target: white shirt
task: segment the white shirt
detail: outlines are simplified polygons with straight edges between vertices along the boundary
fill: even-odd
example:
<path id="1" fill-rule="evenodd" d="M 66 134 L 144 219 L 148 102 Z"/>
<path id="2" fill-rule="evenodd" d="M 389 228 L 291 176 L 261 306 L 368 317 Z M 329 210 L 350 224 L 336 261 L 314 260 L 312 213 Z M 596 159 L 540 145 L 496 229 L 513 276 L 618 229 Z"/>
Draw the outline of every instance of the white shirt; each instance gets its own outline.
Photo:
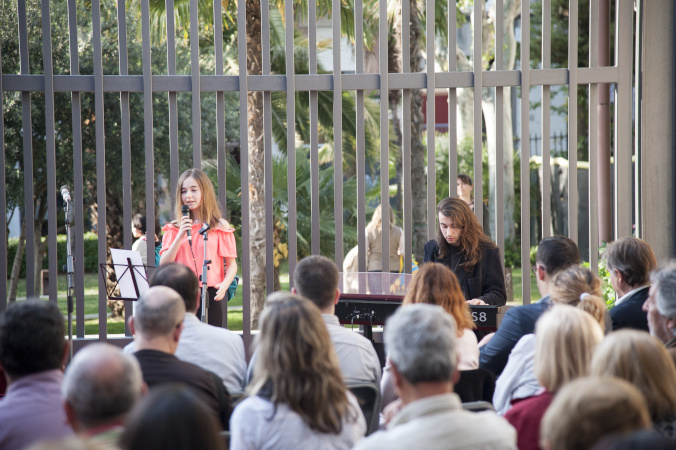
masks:
<path id="1" fill-rule="evenodd" d="M 344 418 L 342 431 L 339 435 L 320 433 L 310 428 L 297 413 L 293 412 L 286 404 L 279 404 L 275 410 L 273 403 L 259 396 L 247 397 L 237 405 L 230 420 L 230 450 L 244 449 L 305 450 L 334 450 L 349 449 L 366 434 L 366 425 L 365 420 L 357 401 L 351 393 L 347 392 L 350 409 L 349 417 Z"/>
<path id="2" fill-rule="evenodd" d="M 184 317 L 183 328 L 175 355 L 180 360 L 191 363 L 216 374 L 221 378 L 228 392 L 241 392 L 245 389 L 246 364 L 243 341 L 239 335 L 226 329 L 202 323 L 194 313 L 187 312 Z M 124 353 L 133 353 L 135 347 L 133 342 L 124 348 Z"/>
<path id="3" fill-rule="evenodd" d="M 345 381 L 367 381 L 379 384 L 381 377 L 381 368 L 380 361 L 371 342 L 363 336 L 344 327 L 340 324 L 337 316 L 330 314 L 322 314 L 325 323 L 338 358 L 342 374 Z"/>
<path id="4" fill-rule="evenodd" d="M 491 450 L 516 449 L 516 431 L 508 422 L 491 411 L 479 412 L 471 412 L 463 410 L 458 396 L 454 392 L 424 398 L 408 404 L 390 421 L 386 431 L 379 431 L 368 437 L 355 446 L 354 450 L 385 449 L 392 450 L 403 449 L 470 449 Z"/>
<path id="5" fill-rule="evenodd" d="M 493 406 L 498 414 L 503 415 L 511 408 L 511 400 L 529 397 L 537 394 L 542 388 L 537 381 L 534 373 L 535 339 L 535 335 L 531 333 L 523 336 L 512 350 L 505 368 L 501 374 L 497 379 L 493 399 Z"/>

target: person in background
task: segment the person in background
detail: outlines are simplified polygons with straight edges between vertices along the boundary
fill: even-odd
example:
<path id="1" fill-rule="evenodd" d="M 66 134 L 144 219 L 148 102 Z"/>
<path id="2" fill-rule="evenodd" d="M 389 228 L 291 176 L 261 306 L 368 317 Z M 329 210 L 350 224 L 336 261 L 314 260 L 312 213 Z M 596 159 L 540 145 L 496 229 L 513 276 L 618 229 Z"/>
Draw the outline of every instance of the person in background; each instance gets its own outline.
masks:
<path id="1" fill-rule="evenodd" d="M 474 211 L 473 181 L 468 174 L 459 174 L 457 178 L 457 191 L 459 198 L 466 202 L 472 211 Z M 482 207 L 483 218 L 482 222 L 484 231 L 487 236 L 490 236 L 490 227 L 489 210 L 487 204 L 481 201 Z"/>
<path id="2" fill-rule="evenodd" d="M 633 237 L 624 237 L 609 244 L 604 252 L 603 256 L 606 261 L 606 267 L 610 274 L 610 281 L 613 288 L 619 297 L 610 311 L 612 322 L 612 329 L 631 328 L 640 330 L 649 331 L 646 312 L 641 309 L 648 296 L 650 284 L 650 273 L 657 265 L 655 256 L 649 245 L 643 240 Z"/>
<path id="3" fill-rule="evenodd" d="M 428 241 L 424 247 L 424 262 L 438 262 L 445 265 L 452 270 L 457 278 L 465 298 L 471 304 L 482 305 L 486 304 L 500 306 L 506 304 L 506 293 L 504 276 L 499 249 L 483 232 L 476 218 L 466 203 L 462 199 L 448 197 L 442 200 L 437 207 L 439 227 L 436 239 Z"/>
<path id="4" fill-rule="evenodd" d="M 673 359 L 676 361 L 676 260 L 670 260 L 660 265 L 656 270 L 652 272 L 650 277 L 652 285 L 649 290 L 649 295 L 643 306 L 643 310 L 647 313 L 647 317 L 650 334 L 660 340 L 666 347 Z"/>
<path id="5" fill-rule="evenodd" d="M 389 209 L 389 219 L 388 223 L 389 229 L 389 262 L 384 264 L 382 258 L 383 247 L 382 244 L 382 228 L 383 224 L 382 211 L 382 203 L 375 208 L 371 220 L 366 227 L 366 239 L 367 247 L 366 260 L 367 272 L 376 273 L 391 272 L 398 273 L 400 270 L 400 257 L 403 253 L 403 230 L 395 224 L 394 212 L 391 207 Z M 382 280 L 381 276 L 369 276 L 369 286 L 372 294 L 383 294 Z"/>

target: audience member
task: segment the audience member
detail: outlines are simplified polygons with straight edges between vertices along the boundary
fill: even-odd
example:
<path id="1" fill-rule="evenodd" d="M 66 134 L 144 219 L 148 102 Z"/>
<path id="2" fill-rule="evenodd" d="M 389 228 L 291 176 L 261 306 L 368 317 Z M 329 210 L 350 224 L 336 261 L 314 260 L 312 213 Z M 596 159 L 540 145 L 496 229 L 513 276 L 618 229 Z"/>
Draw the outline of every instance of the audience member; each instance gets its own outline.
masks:
<path id="1" fill-rule="evenodd" d="M 626 380 L 638 389 L 644 396 L 656 431 L 672 440 L 676 440 L 676 368 L 672 359 L 662 344 L 646 333 L 639 331 L 627 329 L 612 333 L 600 345 L 596 351 L 592 360 L 590 374 L 601 376 L 612 376 Z"/>
<path id="2" fill-rule="evenodd" d="M 221 380 L 218 376 L 195 365 L 180 360 L 174 356 L 182 330 L 185 311 L 185 306 L 180 296 L 173 289 L 163 286 L 154 286 L 147 290 L 137 301 L 136 313 L 130 320 L 130 328 L 134 335 L 135 347 L 134 355 L 140 363 L 143 378 L 149 388 L 168 383 L 182 383 L 194 389 L 212 410 L 220 420 L 223 427 L 227 429 L 231 408 L 230 398 Z"/>
<path id="3" fill-rule="evenodd" d="M 479 351 L 476 336 L 473 331 L 475 327 L 470 311 L 455 274 L 448 267 L 439 263 L 429 262 L 414 273 L 402 305 L 408 305 L 418 303 L 427 303 L 441 306 L 445 311 L 453 317 L 457 326 L 457 332 L 454 351 L 458 358 L 457 371 L 470 370 L 478 368 L 479 360 Z M 383 408 L 395 399 L 394 383 L 388 359 L 381 386 Z"/>
<path id="4" fill-rule="evenodd" d="M 650 279 L 651 279 L 652 285 L 649 290 L 649 296 L 643 306 L 643 310 L 647 313 L 647 317 L 650 334 L 656 337 L 664 343 L 673 359 L 676 361 L 676 260 L 671 260 L 662 264 L 659 268 L 652 272 Z"/>
<path id="5" fill-rule="evenodd" d="M 618 434 L 627 434 L 634 431 L 650 428 L 651 424 L 646 402 L 638 390 L 627 382 L 616 378 L 586 377 L 571 382 L 561 389 L 542 419 L 541 438 L 541 447 L 546 450 L 588 450 L 603 437 Z"/>
<path id="6" fill-rule="evenodd" d="M 7 395 L 0 401 L 0 449 L 20 449 L 44 439 L 57 439 L 74 434 L 66 421 L 61 390 L 63 375 L 62 367 L 68 355 L 68 345 L 64 337 L 64 318 L 55 303 L 36 300 L 29 300 L 10 304 L 0 319 L 0 364 L 4 370 L 8 385 Z"/>
<path id="7" fill-rule="evenodd" d="M 591 450 L 632 450 L 639 449 L 662 450 L 674 450 L 674 442 L 651 430 L 640 430 L 625 434 L 613 435 L 605 437 L 596 443 Z"/>
<path id="8" fill-rule="evenodd" d="M 346 388 L 340 370 L 336 354 L 318 308 L 307 299 L 293 294 L 277 292 L 270 295 L 260 319 L 260 330 L 255 371 L 248 392 L 248 396 L 237 405 L 231 419 L 231 449 L 349 449 L 366 433 L 366 423 L 357 401 Z"/>
<path id="9" fill-rule="evenodd" d="M 219 425 L 215 420 L 208 407 L 195 392 L 183 386 L 169 384 L 151 391 L 149 395 L 143 399 L 131 413 L 128 418 L 125 431 L 121 439 L 121 447 L 126 450 L 191 450 L 195 449 L 206 450 L 221 450 L 225 448 L 224 441 L 219 434 Z"/>
<path id="10" fill-rule="evenodd" d="M 619 297 L 610 312 L 612 320 L 612 329 L 631 328 L 648 331 L 648 327 L 646 313 L 641 309 L 647 298 L 650 284 L 649 274 L 657 265 L 655 256 L 649 245 L 643 240 L 633 237 L 625 237 L 610 243 L 604 253 L 607 269 L 610 274 L 610 281 L 613 288 Z"/>
<path id="11" fill-rule="evenodd" d="M 199 295 L 200 290 L 197 276 L 187 266 L 177 263 L 169 263 L 160 266 L 154 272 L 150 279 L 150 286 L 165 286 L 173 289 L 182 297 L 186 310 L 183 322 L 183 328 L 175 354 L 178 359 L 194 364 L 219 376 L 229 392 L 244 391 L 247 365 L 246 364 L 243 342 L 241 336 L 224 328 L 212 326 L 201 322 L 196 315 L 200 300 Z M 134 352 L 134 342 L 125 347 L 125 352 Z"/>
<path id="12" fill-rule="evenodd" d="M 555 305 L 537 321 L 535 336 L 536 344 L 534 368 L 537 381 L 545 390 L 534 396 L 513 401 L 513 406 L 504 416 L 516 428 L 518 436 L 518 446 L 520 450 L 538 449 L 539 441 L 540 422 L 556 393 L 566 384 L 576 378 L 586 374 L 594 350 L 604 337 L 601 327 L 591 315 L 577 308 L 567 305 Z"/>
<path id="13" fill-rule="evenodd" d="M 75 432 L 87 440 L 100 443 L 114 448 L 118 446 L 126 416 L 139 399 L 144 388 L 141 371 L 138 363 L 134 357 L 123 354 L 120 349 L 108 344 L 90 344 L 76 354 L 66 371 L 62 387 L 62 392 L 65 399 L 64 407 L 68 421 Z"/>
<path id="14" fill-rule="evenodd" d="M 550 303 L 555 304 L 565 304 L 579 308 L 591 314 L 605 332 L 606 326 L 610 327 L 610 320 L 602 294 L 600 278 L 587 269 L 580 266 L 572 266 L 556 274 L 550 285 Z M 536 339 L 534 334 L 527 334 L 521 338 L 510 354 L 507 365 L 497 380 L 493 400 L 494 407 L 499 414 L 505 414 L 510 407 L 512 399 L 518 399 L 532 396 L 542 389 L 535 376 L 534 366 Z"/>
<path id="15" fill-rule="evenodd" d="M 319 309 L 334 347 L 343 376 L 346 381 L 369 381 L 378 384 L 381 378 L 381 365 L 372 343 L 364 337 L 343 327 L 335 314 L 335 306 L 338 301 L 340 294 L 338 287 L 339 276 L 338 269 L 332 261 L 323 256 L 313 255 L 302 259 L 298 264 L 294 272 L 294 292 L 312 301 Z"/>
<path id="16" fill-rule="evenodd" d="M 495 335 L 484 345 L 480 347 L 480 367 L 490 370 L 498 377 L 507 363 L 509 354 L 522 336 L 533 332 L 537 319 L 550 307 L 549 286 L 552 277 L 559 271 L 580 263 L 579 251 L 575 242 L 565 236 L 553 236 L 542 240 L 538 247 L 534 270 L 539 291 L 542 297 L 539 302 L 532 304 L 509 309 L 506 313 Z"/>
<path id="17" fill-rule="evenodd" d="M 375 433 L 358 444 L 354 449 L 400 449 L 421 448 L 470 449 L 475 448 L 516 449 L 516 436 L 514 430 L 507 423 L 492 412 L 473 413 L 463 410 L 458 396 L 453 393 L 453 382 L 457 377 L 455 348 L 457 333 L 453 318 L 439 306 L 424 304 L 415 304 L 400 309 L 387 321 L 384 339 L 391 363 L 396 389 L 403 407 L 388 423 L 387 430 Z"/>

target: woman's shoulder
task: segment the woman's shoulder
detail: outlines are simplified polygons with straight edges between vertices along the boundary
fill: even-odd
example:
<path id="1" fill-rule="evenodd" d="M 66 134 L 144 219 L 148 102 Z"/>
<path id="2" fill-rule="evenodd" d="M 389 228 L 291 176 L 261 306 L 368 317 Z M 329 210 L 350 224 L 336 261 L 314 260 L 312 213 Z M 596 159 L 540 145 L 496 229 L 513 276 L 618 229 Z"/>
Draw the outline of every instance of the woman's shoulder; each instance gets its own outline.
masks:
<path id="1" fill-rule="evenodd" d="M 177 221 L 173 220 L 175 221 L 173 221 L 166 223 L 162 229 L 162 231 L 166 232 L 169 231 L 177 231 L 178 229 L 177 225 Z"/>

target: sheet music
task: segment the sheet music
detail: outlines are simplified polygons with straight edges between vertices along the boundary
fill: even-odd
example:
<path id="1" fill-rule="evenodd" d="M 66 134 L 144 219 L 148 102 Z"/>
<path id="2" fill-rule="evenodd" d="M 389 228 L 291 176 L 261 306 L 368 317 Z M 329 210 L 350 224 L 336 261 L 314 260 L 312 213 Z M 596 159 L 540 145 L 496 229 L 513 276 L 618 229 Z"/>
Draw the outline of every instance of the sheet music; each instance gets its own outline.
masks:
<path id="1" fill-rule="evenodd" d="M 135 278 L 140 295 L 144 294 L 149 288 L 146 271 L 140 253 L 137 251 L 121 249 L 110 249 L 121 298 L 137 299 L 136 291 L 134 287 L 134 283 L 132 276 Z M 128 266 L 128 258 L 132 260 L 133 272 L 130 272 Z"/>

